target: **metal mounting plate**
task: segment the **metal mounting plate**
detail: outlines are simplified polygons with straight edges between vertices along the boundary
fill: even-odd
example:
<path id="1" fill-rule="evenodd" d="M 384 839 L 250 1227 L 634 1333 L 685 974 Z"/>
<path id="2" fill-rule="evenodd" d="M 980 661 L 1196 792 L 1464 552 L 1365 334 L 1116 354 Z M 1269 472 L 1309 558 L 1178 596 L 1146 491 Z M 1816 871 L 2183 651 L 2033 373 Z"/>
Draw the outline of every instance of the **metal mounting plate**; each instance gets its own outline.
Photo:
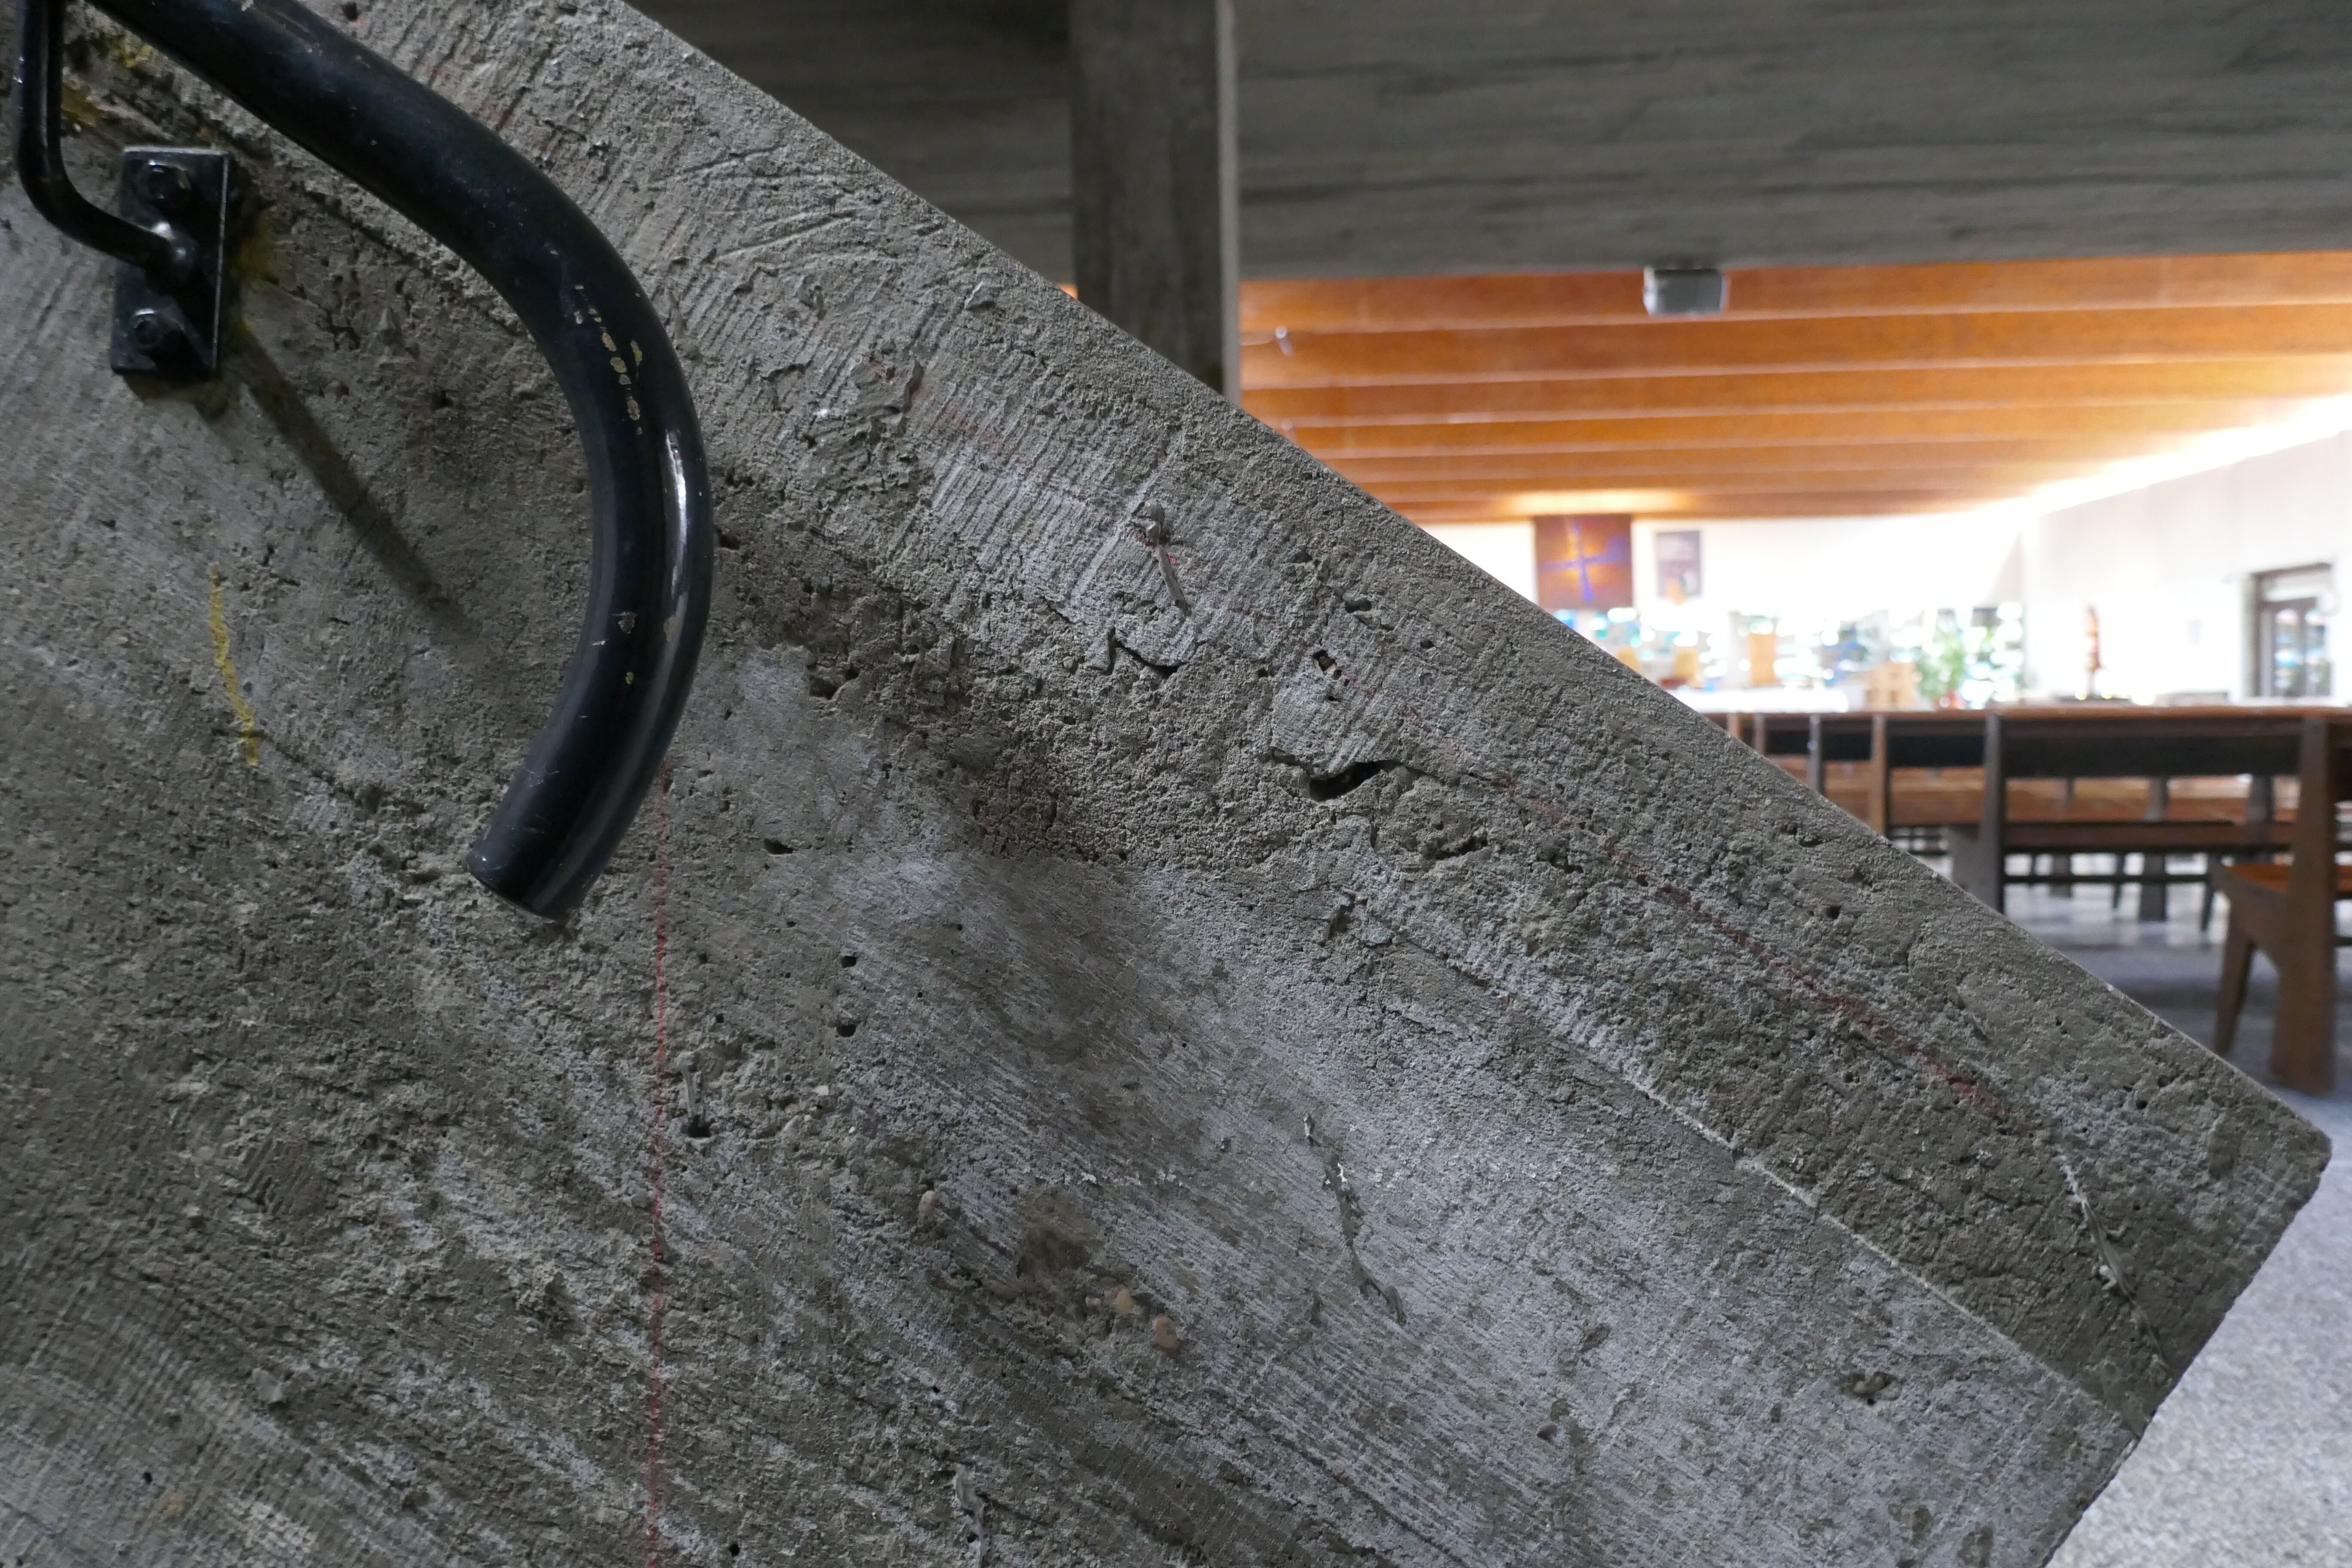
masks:
<path id="1" fill-rule="evenodd" d="M 167 224 L 194 245 L 194 267 L 180 286 L 165 291 L 136 266 L 118 264 L 110 362 L 114 371 L 184 384 L 207 380 L 218 374 L 224 300 L 232 162 L 228 153 L 192 149 L 130 148 L 121 155 L 118 211 L 124 219 L 146 229 Z"/>

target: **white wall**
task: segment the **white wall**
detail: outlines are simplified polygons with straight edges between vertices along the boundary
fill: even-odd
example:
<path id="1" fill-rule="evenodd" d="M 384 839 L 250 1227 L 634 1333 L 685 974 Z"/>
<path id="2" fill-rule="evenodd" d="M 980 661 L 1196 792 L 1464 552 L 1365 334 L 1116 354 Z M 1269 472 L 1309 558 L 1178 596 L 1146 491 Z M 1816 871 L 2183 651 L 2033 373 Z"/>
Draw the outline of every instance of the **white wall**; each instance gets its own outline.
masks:
<path id="1" fill-rule="evenodd" d="M 2054 692 L 2079 691 L 2084 674 L 2086 606 L 2098 610 L 2102 647 L 2101 692 L 2144 699 L 2187 690 L 2247 694 L 2245 600 L 2249 575 L 2257 572 L 2342 560 L 2352 539 L 2352 436 L 2335 436 L 2053 513 L 2024 524 L 2021 548 L 2028 615 L 2028 688 Z"/>
<path id="2" fill-rule="evenodd" d="M 1426 525 L 1425 531 L 1528 599 L 1537 598 L 1537 576 L 1534 559 L 1534 529 L 1531 521 Z"/>
<path id="3" fill-rule="evenodd" d="M 1637 523 L 1634 530 L 1635 594 L 1646 623 L 1720 634 L 1733 611 L 1819 624 L 1887 610 L 1895 613 L 2025 601 L 2029 691 L 2072 694 L 2084 689 L 2088 607 L 2099 612 L 2103 694 L 2147 699 L 2187 691 L 2248 693 L 2246 595 L 2252 573 L 2352 559 L 2352 433 L 2338 433 L 2032 518 L 2009 509 L 1973 516 Z M 1514 522 L 1433 527 L 1430 531 L 1526 597 L 1535 596 L 1532 525 Z M 1680 607 L 1657 595 L 1654 541 L 1659 531 L 1696 527 L 1702 534 L 1703 595 Z"/>
<path id="4" fill-rule="evenodd" d="M 1719 632 L 1732 611 L 1823 621 L 1884 610 L 1901 611 L 1992 604 L 2021 596 L 2017 578 L 2017 521 L 2011 520 L 1900 517 L 1891 518 L 1680 522 L 1666 521 L 1637 522 L 1633 534 L 1636 603 L 1645 618 Z M 1430 526 L 1427 531 L 1523 595 L 1535 597 L 1533 525 L 1523 522 Z M 1696 529 L 1702 533 L 1702 596 L 1674 607 L 1658 595 L 1654 541 L 1659 531 Z"/>
<path id="5" fill-rule="evenodd" d="M 1902 612 L 1994 604 L 2019 596 L 2016 571 L 2017 524 L 2008 520 L 1909 517 L 1678 522 L 1668 519 L 1637 523 L 1633 533 L 1637 603 L 1646 618 L 1672 619 L 1677 612 L 1658 595 L 1654 545 L 1657 532 L 1695 529 L 1701 532 L 1702 595 L 1678 611 L 1692 626 L 1718 630 L 1733 611 L 1815 623 L 1851 619 L 1882 610 Z"/>

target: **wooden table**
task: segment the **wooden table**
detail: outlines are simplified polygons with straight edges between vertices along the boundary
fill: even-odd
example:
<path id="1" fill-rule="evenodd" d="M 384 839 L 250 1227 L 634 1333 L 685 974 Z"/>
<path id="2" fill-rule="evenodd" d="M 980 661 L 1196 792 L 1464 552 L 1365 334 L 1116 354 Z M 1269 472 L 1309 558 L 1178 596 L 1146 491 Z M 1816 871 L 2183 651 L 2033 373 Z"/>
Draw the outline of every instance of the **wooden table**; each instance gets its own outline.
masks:
<path id="1" fill-rule="evenodd" d="M 1745 715 L 1734 732 L 1885 834 L 1905 825 L 1942 827 L 1954 880 L 1999 910 L 2011 884 L 2080 880 L 2065 864 L 2050 873 L 2011 870 L 2010 856 L 2104 854 L 2119 858 L 2112 882 L 2126 880 L 2120 858 L 2139 854 L 2144 918 L 2161 918 L 2167 878 L 2158 867 L 2172 854 L 2199 854 L 2212 865 L 2295 853 L 2326 868 L 2298 880 L 2331 889 L 2336 886 L 2330 846 L 2340 843 L 2332 795 L 2352 790 L 2352 768 L 2336 754 L 2352 747 L 2352 715 L 2336 705 L 2164 707 L 2084 703 L 1981 710 Z M 2334 900 L 2322 892 L 2294 900 L 2271 1068 L 2283 1080 L 2310 1089 L 2334 1082 Z M 2307 824 L 2297 847 L 2298 777 L 2344 783 L 2316 804 L 2327 821 Z M 1906 790 L 1895 775 L 1933 770 L 1934 784 Z"/>

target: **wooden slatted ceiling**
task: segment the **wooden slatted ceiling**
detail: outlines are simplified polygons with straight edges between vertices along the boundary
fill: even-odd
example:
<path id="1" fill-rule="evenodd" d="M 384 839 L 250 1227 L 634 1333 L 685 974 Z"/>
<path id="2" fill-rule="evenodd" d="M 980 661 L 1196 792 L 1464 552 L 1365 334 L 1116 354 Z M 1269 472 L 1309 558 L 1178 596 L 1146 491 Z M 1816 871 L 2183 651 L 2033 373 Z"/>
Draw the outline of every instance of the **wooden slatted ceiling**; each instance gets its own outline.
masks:
<path id="1" fill-rule="evenodd" d="M 1727 311 L 1711 319 L 1647 317 L 1638 272 L 1249 282 L 1242 294 L 1245 406 L 1403 512 L 1423 521 L 1507 519 L 1545 511 L 1629 511 L 1683 517 L 1839 515 L 1965 510 L 2176 447 L 2207 432 L 2278 422 L 2305 400 L 2352 394 L 2352 252 L 1731 271 Z"/>

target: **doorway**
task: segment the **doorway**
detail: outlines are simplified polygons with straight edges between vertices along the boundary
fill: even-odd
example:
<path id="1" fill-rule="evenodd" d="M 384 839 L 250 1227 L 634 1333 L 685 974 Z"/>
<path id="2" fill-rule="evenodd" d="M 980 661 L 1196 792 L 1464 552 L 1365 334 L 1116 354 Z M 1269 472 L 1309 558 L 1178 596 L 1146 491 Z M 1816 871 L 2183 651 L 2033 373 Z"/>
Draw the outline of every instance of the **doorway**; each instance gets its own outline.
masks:
<path id="1" fill-rule="evenodd" d="M 2262 697 L 2310 700 L 2332 696 L 2332 668 L 2328 647 L 2328 629 L 2333 611 L 2333 567 L 2323 564 L 2258 574 L 2253 580 L 2253 694 Z"/>

